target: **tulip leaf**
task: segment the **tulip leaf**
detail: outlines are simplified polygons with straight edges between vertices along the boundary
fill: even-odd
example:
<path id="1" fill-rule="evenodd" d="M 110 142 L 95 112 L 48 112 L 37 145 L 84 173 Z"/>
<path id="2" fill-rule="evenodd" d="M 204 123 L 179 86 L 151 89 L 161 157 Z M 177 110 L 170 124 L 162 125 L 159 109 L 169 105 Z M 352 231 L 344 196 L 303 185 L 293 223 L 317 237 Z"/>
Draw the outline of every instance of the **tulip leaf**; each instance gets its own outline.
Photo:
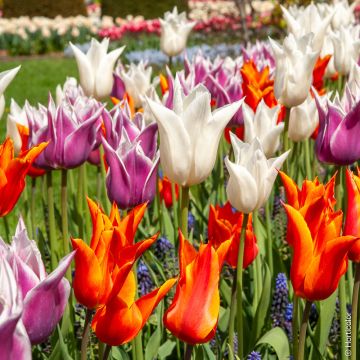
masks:
<path id="1" fill-rule="evenodd" d="M 231 302 L 231 287 L 227 284 L 225 280 L 222 279 L 220 282 L 220 291 L 226 303 L 230 306 Z"/>
<path id="2" fill-rule="evenodd" d="M 195 360 L 216 360 L 216 356 L 215 355 L 211 349 L 208 343 L 202 345 L 200 345 L 196 347 L 195 356 Z"/>
<path id="3" fill-rule="evenodd" d="M 275 351 L 278 358 L 279 359 L 288 359 L 290 355 L 290 349 L 288 339 L 286 333 L 279 327 L 275 327 L 262 336 L 258 342 L 257 341 L 256 346 L 260 345 L 261 344 L 267 344 L 271 346 Z"/>
<path id="4" fill-rule="evenodd" d="M 230 309 L 229 307 L 227 308 L 220 307 L 219 317 L 218 326 L 219 330 L 223 332 L 226 332 L 228 328 L 229 324 Z"/>
<path id="5" fill-rule="evenodd" d="M 165 234 L 164 234 L 173 245 L 175 245 L 177 233 L 177 231 L 174 227 L 173 222 L 170 215 L 168 210 L 164 204 L 164 202 L 162 202 L 161 210 L 162 212 L 162 217 Z"/>
<path id="6" fill-rule="evenodd" d="M 59 338 L 59 342 L 61 354 L 61 359 L 64 360 L 73 360 L 71 356 L 69 355 L 67 346 L 66 345 L 64 341 L 63 336 L 61 332 L 60 327 L 61 326 L 57 325 L 58 334 Z"/>
<path id="7" fill-rule="evenodd" d="M 176 345 L 176 342 L 171 340 L 167 340 L 164 344 L 161 345 L 158 351 L 158 355 L 161 360 L 171 355 Z"/>
<path id="8" fill-rule="evenodd" d="M 111 355 L 112 359 L 119 360 L 129 360 L 129 356 L 123 348 L 113 346 L 111 349 Z"/>
<path id="9" fill-rule="evenodd" d="M 153 334 L 150 337 L 146 346 L 145 353 L 145 360 L 151 360 L 155 358 L 157 354 L 160 347 L 161 341 L 161 332 L 160 327 L 157 327 Z"/>

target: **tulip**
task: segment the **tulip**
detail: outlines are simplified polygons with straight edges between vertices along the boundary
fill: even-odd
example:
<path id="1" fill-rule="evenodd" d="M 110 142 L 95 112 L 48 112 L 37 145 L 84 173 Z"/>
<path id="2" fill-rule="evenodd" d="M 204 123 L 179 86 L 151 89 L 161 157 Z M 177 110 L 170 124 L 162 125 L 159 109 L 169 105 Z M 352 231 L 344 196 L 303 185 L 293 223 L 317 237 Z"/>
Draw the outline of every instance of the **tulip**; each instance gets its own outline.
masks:
<path id="1" fill-rule="evenodd" d="M 256 137 L 251 144 L 244 143 L 231 133 L 231 143 L 234 151 L 235 159 L 235 163 L 231 162 L 227 156 L 225 159 L 225 164 L 229 172 L 230 176 L 226 189 L 227 195 L 230 202 L 237 210 L 243 213 L 248 214 L 258 209 L 264 205 L 270 195 L 273 184 L 277 175 L 277 171 L 282 165 L 290 151 L 286 152 L 279 157 L 267 160 L 263 151 L 261 144 Z"/>
<path id="2" fill-rule="evenodd" d="M 289 124 L 288 135 L 291 140 L 295 142 L 303 141 L 310 138 L 311 136 L 317 128 L 319 123 L 319 118 L 315 100 L 309 94 L 306 100 L 301 104 L 297 106 L 291 108 L 290 113 L 289 120 Z"/>
<path id="3" fill-rule="evenodd" d="M 341 165 L 349 165 L 360 159 L 360 145 L 358 138 L 360 131 L 360 123 L 358 120 L 360 108 L 360 102 L 356 102 L 347 89 L 346 95 L 341 103 L 336 95 L 334 102 L 327 100 L 327 105 L 323 106 L 316 95 L 317 106 L 319 117 L 319 132 L 316 141 L 315 148 L 318 159 L 323 162 Z"/>
<path id="4" fill-rule="evenodd" d="M 312 49 L 312 33 L 296 39 L 291 32 L 285 39 L 282 46 L 271 39 L 269 40 L 274 52 L 276 61 L 274 90 L 275 96 L 281 104 L 288 108 L 299 105 L 304 102 L 308 95 L 311 86 L 313 69 L 319 54 L 318 52 Z"/>
<path id="5" fill-rule="evenodd" d="M 273 156 L 280 146 L 280 136 L 284 129 L 284 123 L 277 124 L 278 117 L 280 110 L 280 105 L 271 108 L 267 106 L 263 100 L 261 100 L 255 112 L 250 107 L 245 104 L 242 106 L 245 129 L 245 142 L 250 143 L 257 137 L 263 148 L 265 156 L 268 157 Z"/>
<path id="6" fill-rule="evenodd" d="M 185 238 L 179 231 L 179 256 L 180 274 L 174 298 L 170 306 L 166 311 L 163 319 L 165 327 L 175 336 L 181 340 L 190 344 L 206 343 L 214 337 L 218 321 L 220 306 L 219 288 L 220 273 L 224 259 L 228 251 L 230 244 L 230 240 L 226 241 L 216 250 L 209 244 L 201 244 L 198 252 Z"/>
<path id="7" fill-rule="evenodd" d="M 351 93 L 356 99 L 360 99 L 360 66 L 354 61 L 353 60 L 351 67 L 347 84 Z"/>
<path id="8" fill-rule="evenodd" d="M 166 12 L 164 15 L 164 19 L 160 19 L 161 28 L 160 47 L 163 52 L 170 57 L 175 56 L 179 54 L 185 49 L 188 37 L 193 27 L 195 26 L 196 22 L 188 22 L 186 18 L 186 14 L 187 13 L 183 12 L 179 14 L 176 5 L 172 12 Z"/>
<path id="9" fill-rule="evenodd" d="M 347 0 L 339 0 L 341 1 L 337 1 L 334 5 L 334 15 L 332 19 L 331 23 L 333 30 L 336 30 L 341 28 L 342 26 L 347 27 L 354 23 L 355 22 L 354 11 L 354 10 L 357 5 L 357 1 L 353 2 L 350 6 Z"/>
<path id="10" fill-rule="evenodd" d="M 257 40 L 255 44 L 249 43 L 247 47 L 242 49 L 242 52 L 244 63 L 245 64 L 249 62 L 254 62 L 255 67 L 261 71 L 268 67 L 272 75 L 275 68 L 275 60 L 270 44 L 266 42 L 262 42 Z"/>
<path id="11" fill-rule="evenodd" d="M 311 219 L 311 222 L 307 222 L 298 210 L 289 205 L 284 205 L 287 214 L 288 222 L 287 237 L 289 245 L 293 248 L 293 259 L 291 267 L 291 281 L 296 295 L 310 301 L 315 301 L 327 299 L 337 288 L 341 277 L 346 271 L 347 267 L 348 253 L 358 238 L 351 236 L 340 236 L 342 221 L 342 211 L 332 212 L 329 208 L 325 208 L 322 212 L 318 213 L 316 218 Z"/>
<path id="12" fill-rule="evenodd" d="M 173 204 L 172 188 L 172 184 L 166 176 L 162 179 L 159 179 L 158 184 L 160 198 L 163 199 L 166 207 L 171 207 Z M 178 200 L 179 192 L 179 188 L 177 184 L 174 185 L 175 195 L 175 200 Z"/>
<path id="13" fill-rule="evenodd" d="M 243 214 L 233 210 L 229 202 L 227 202 L 223 207 L 210 205 L 208 224 L 208 235 L 209 243 L 216 249 L 218 249 L 224 241 L 231 240 L 231 244 L 225 260 L 232 268 L 237 268 L 237 259 L 240 235 L 243 219 Z M 258 253 L 258 248 L 252 226 L 252 217 L 249 216 L 246 230 L 244 252 L 243 269 L 246 269 L 255 259 Z"/>
<path id="14" fill-rule="evenodd" d="M 331 55 L 326 55 L 323 57 L 319 57 L 315 65 L 313 72 L 313 78 L 312 85 L 317 91 L 319 95 L 324 95 L 326 91 L 324 87 L 324 77 L 328 66 L 331 59 Z"/>
<path id="15" fill-rule="evenodd" d="M 86 54 L 85 54 L 77 47 L 70 43 L 70 45 L 74 53 L 78 68 L 80 80 L 80 84 L 86 96 L 93 96 L 97 99 L 101 99 L 110 95 L 113 85 L 113 78 L 112 74 L 114 66 L 118 58 L 124 50 L 124 46 L 107 53 L 110 39 L 106 38 L 100 43 L 92 37 L 90 48 Z"/>
<path id="16" fill-rule="evenodd" d="M 15 277 L 10 265 L 3 254 L 0 253 L 0 292 L 1 296 L 0 321 L 0 358 L 5 359 L 13 359 L 26 360 L 31 359 L 31 345 L 23 323 L 21 317 L 23 309 L 23 305 L 21 299 L 21 295 L 16 282 Z"/>
<path id="17" fill-rule="evenodd" d="M 1 118 L 4 112 L 5 108 L 5 100 L 4 95 L 3 95 L 6 89 L 15 77 L 19 70 L 20 70 L 21 66 L 19 66 L 13 69 L 4 71 L 0 73 L 0 118 Z"/>
<path id="18" fill-rule="evenodd" d="M 140 112 L 135 117 L 134 122 L 130 120 L 130 114 L 124 110 L 117 108 L 110 113 L 106 111 L 103 112 L 103 117 L 105 129 L 105 136 L 102 141 L 104 148 L 105 157 L 108 167 L 106 182 L 108 196 L 111 202 L 116 202 L 119 207 L 123 209 L 130 208 L 144 202 L 152 201 L 156 193 L 156 182 L 157 170 L 159 162 L 159 153 L 157 150 L 157 124 L 155 123 L 145 126 L 143 117 Z"/>
<path id="19" fill-rule="evenodd" d="M 56 90 L 56 106 L 60 106 L 63 100 L 65 99 L 73 105 L 74 105 L 78 97 L 83 97 L 84 93 L 81 87 L 77 84 L 77 80 L 73 77 L 67 77 L 67 78 L 63 86 L 57 85 Z"/>
<path id="20" fill-rule="evenodd" d="M 14 150 L 13 141 L 8 137 L 3 144 L 0 144 L 0 171 L 1 175 L 0 179 L 0 216 L 5 216 L 13 209 L 21 194 L 25 186 L 25 176 L 36 159 L 46 147 L 47 143 L 41 143 L 25 152 L 22 152 L 18 157 L 14 157 Z"/>
<path id="21" fill-rule="evenodd" d="M 176 78 L 174 93 L 174 109 L 171 110 L 155 102 L 148 99 L 149 105 L 158 124 L 160 137 L 160 161 L 165 174 L 171 181 L 183 186 L 188 186 L 200 183 L 208 177 L 215 164 L 217 151 L 221 135 L 226 125 L 238 110 L 243 102 L 241 101 L 228 105 L 216 110 L 212 114 L 210 104 L 211 96 L 207 89 L 202 85 L 196 86 L 188 95 L 184 97 L 182 87 Z"/>
<path id="22" fill-rule="evenodd" d="M 49 98 L 48 109 L 41 105 L 38 110 L 27 104 L 26 109 L 29 125 L 29 145 L 37 144 L 41 141 L 50 141 L 49 145 L 43 153 L 36 160 L 35 165 L 44 169 L 56 169 L 60 168 L 69 169 L 77 167 L 85 162 L 98 144 L 98 134 L 101 124 L 101 117 L 102 107 L 96 100 L 83 97 L 79 97 L 73 105 L 64 100 L 59 107 L 56 107 L 51 95 Z"/>
<path id="23" fill-rule="evenodd" d="M 20 290 L 23 303 L 22 319 L 27 333 L 32 344 L 38 344 L 46 340 L 51 334 L 63 315 L 68 299 L 70 292 L 70 285 L 68 281 L 64 276 L 75 254 L 71 253 L 61 260 L 57 268 L 49 275 L 45 272 L 45 267 L 42 261 L 40 252 L 35 242 L 29 239 L 27 233 L 23 220 L 20 217 L 11 245 L 8 245 L 3 242 L 0 243 L 0 252 L 6 255 L 14 273 L 17 285 Z"/>

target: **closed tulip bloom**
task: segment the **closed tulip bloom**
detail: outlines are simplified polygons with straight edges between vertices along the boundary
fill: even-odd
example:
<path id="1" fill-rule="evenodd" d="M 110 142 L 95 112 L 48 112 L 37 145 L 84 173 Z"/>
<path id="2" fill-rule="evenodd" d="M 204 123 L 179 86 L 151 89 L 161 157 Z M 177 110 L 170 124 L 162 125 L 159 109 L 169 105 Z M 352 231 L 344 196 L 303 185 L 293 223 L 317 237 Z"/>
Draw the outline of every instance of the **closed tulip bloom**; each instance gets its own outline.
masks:
<path id="1" fill-rule="evenodd" d="M 172 12 L 166 12 L 164 15 L 164 19 L 159 19 L 161 25 L 160 48 L 165 54 L 169 56 L 175 56 L 181 53 L 186 47 L 187 40 L 190 33 L 196 22 L 189 22 L 186 17 L 185 11 L 179 14 L 176 6 Z"/>
<path id="2" fill-rule="evenodd" d="M 166 176 L 162 179 L 158 179 L 158 185 L 160 197 L 164 202 L 166 207 L 170 207 L 174 204 L 173 203 L 172 184 Z M 179 187 L 176 183 L 174 186 L 175 194 L 175 200 L 178 200 L 179 192 Z"/>
<path id="3" fill-rule="evenodd" d="M 179 254 L 180 274 L 174 298 L 170 306 L 166 311 L 163 319 L 165 327 L 175 336 L 181 340 L 189 344 L 196 344 L 205 343 L 211 340 L 215 335 L 219 315 L 220 305 L 219 286 L 220 274 L 224 259 L 228 251 L 230 245 L 230 241 L 225 241 L 216 251 L 211 244 L 201 245 L 198 252 L 185 238 L 179 231 Z"/>
<path id="4" fill-rule="evenodd" d="M 164 173 L 171 181 L 183 186 L 188 186 L 200 183 L 206 179 L 210 174 L 215 164 L 218 147 L 222 133 L 226 125 L 238 110 L 243 102 L 241 101 L 225 106 L 212 112 L 210 103 L 211 99 L 209 91 L 202 85 L 197 86 L 186 96 L 183 95 L 183 91 L 177 78 L 175 83 L 173 111 L 155 102 L 148 99 L 149 105 L 158 124 L 160 137 L 160 160 Z"/>
<path id="5" fill-rule="evenodd" d="M 0 120 L 5 110 L 5 100 L 4 95 L 3 95 L 6 89 L 15 77 L 19 70 L 20 70 L 21 66 L 19 66 L 13 69 L 4 71 L 0 73 Z"/>
<path id="6" fill-rule="evenodd" d="M 1 297 L 0 320 L 0 359 L 10 359 L 27 360 L 32 358 L 30 341 L 21 318 L 23 307 L 20 290 L 15 279 L 15 276 L 8 261 L 6 260 L 5 255 L 0 252 L 0 291 Z"/>
<path id="7" fill-rule="evenodd" d="M 358 3 L 356 1 L 349 5 L 348 0 L 341 0 L 336 2 L 333 6 L 334 6 L 334 15 L 332 19 L 331 23 L 333 30 L 335 30 L 339 29 L 343 26 L 347 27 L 355 22 L 354 10 Z"/>
<path id="8" fill-rule="evenodd" d="M 3 144 L 0 144 L 0 216 L 5 216 L 13 209 L 21 194 L 25 186 L 25 177 L 36 159 L 46 147 L 47 143 L 43 142 L 27 151 L 23 152 L 17 157 L 14 156 L 14 150 L 13 141 L 8 137 Z"/>
<path id="9" fill-rule="evenodd" d="M 287 237 L 289 245 L 293 248 L 293 258 L 291 268 L 291 281 L 296 295 L 310 301 L 317 301 L 326 299 L 337 289 L 340 278 L 347 271 L 348 252 L 357 240 L 357 238 L 350 236 L 340 236 L 342 221 L 342 211 L 334 212 L 328 208 L 322 209 L 310 222 L 306 222 L 304 218 L 299 211 L 289 205 L 284 205 L 287 215 L 288 220 Z"/>
<path id="10" fill-rule="evenodd" d="M 263 99 L 261 100 L 255 112 L 244 103 L 242 107 L 244 119 L 245 133 L 245 142 L 250 143 L 257 137 L 261 143 L 265 156 L 269 157 L 273 156 L 280 146 L 280 136 L 284 129 L 284 122 L 277 124 L 277 122 L 280 110 L 280 105 L 271 108 L 267 106 Z"/>
<path id="11" fill-rule="evenodd" d="M 82 89 L 78 84 L 76 78 L 72 77 L 67 77 L 67 78 L 63 86 L 59 85 L 57 85 L 56 90 L 56 105 L 58 106 L 62 103 L 64 99 L 73 105 L 74 105 L 78 97 L 83 97 L 84 93 Z"/>
<path id="12" fill-rule="evenodd" d="M 346 171 L 346 183 L 347 203 L 346 218 L 344 230 L 344 235 L 351 235 L 360 238 L 360 184 L 359 169 L 358 171 L 358 175 L 356 175 L 348 169 Z M 350 260 L 356 262 L 360 262 L 360 241 L 358 240 L 351 248 L 348 255 Z"/>
<path id="13" fill-rule="evenodd" d="M 1 241 L 0 244 L 0 251 L 7 256 L 14 272 L 17 285 L 21 291 L 23 305 L 22 320 L 26 329 L 27 333 L 32 344 L 38 344 L 46 340 L 51 334 L 63 315 L 68 299 L 70 292 L 70 285 L 68 281 L 64 276 L 75 254 L 71 253 L 61 260 L 58 266 L 51 274 L 47 274 L 41 256 L 40 252 L 34 241 L 29 239 L 27 233 L 23 220 L 20 218 L 15 235 L 10 246 Z"/>
<path id="14" fill-rule="evenodd" d="M 109 38 L 104 38 L 100 44 L 96 39 L 92 38 L 90 48 L 86 54 L 85 54 L 77 47 L 70 43 L 72 49 L 77 63 L 81 86 L 84 91 L 85 95 L 94 97 L 97 99 L 101 99 L 110 95 L 113 85 L 113 71 L 116 61 L 124 50 L 124 46 L 107 53 L 109 45 Z"/>
<path id="15" fill-rule="evenodd" d="M 230 176 L 226 189 L 228 199 L 232 205 L 239 211 L 243 213 L 248 214 L 258 209 L 264 205 L 268 198 L 277 175 L 277 170 L 281 168 L 290 151 L 288 151 L 277 158 L 267 159 L 263 151 L 261 144 L 256 137 L 251 144 L 245 143 L 238 139 L 234 134 L 230 134 L 231 138 L 231 142 L 235 157 L 235 162 L 230 161 L 228 157 L 225 158 L 225 164 L 229 172 Z"/>
<path id="16" fill-rule="evenodd" d="M 289 124 L 288 135 L 291 140 L 295 142 L 303 141 L 310 138 L 311 136 L 317 128 L 319 123 L 319 118 L 315 99 L 309 94 L 306 100 L 301 104 L 295 107 L 292 107 L 290 111 Z"/>
<path id="17" fill-rule="evenodd" d="M 69 169 L 77 167 L 84 163 L 98 144 L 98 132 L 101 126 L 101 119 L 102 105 L 95 100 L 80 96 L 72 106 L 69 102 L 64 101 L 57 107 L 50 95 L 47 109 L 40 105 L 38 109 L 34 108 L 27 104 L 26 109 L 30 132 L 29 137 L 29 145 L 35 145 L 42 141 L 49 141 L 49 145 L 43 153 L 36 160 L 35 165 L 44 169 L 58 169 L 60 168 Z"/>
<path id="18" fill-rule="evenodd" d="M 105 129 L 105 136 L 102 141 L 104 148 L 105 157 L 108 167 L 106 181 L 107 193 L 111 202 L 116 202 L 119 207 L 123 209 L 130 208 L 144 202 L 152 201 L 156 193 L 156 182 L 157 170 L 159 162 L 159 153 L 157 150 L 157 124 L 155 123 L 145 126 L 143 115 L 139 112 L 131 122 L 129 113 L 125 110 L 117 108 L 110 113 L 106 111 L 103 112 L 103 117 Z"/>
<path id="19" fill-rule="evenodd" d="M 299 105 L 304 102 L 308 95 L 311 86 L 313 69 L 319 54 L 318 52 L 312 49 L 312 34 L 305 35 L 297 39 L 290 33 L 285 39 L 282 47 L 270 38 L 270 42 L 275 55 L 276 63 L 274 89 L 275 96 L 281 104 L 289 108 Z"/>
<path id="20" fill-rule="evenodd" d="M 228 201 L 224 206 L 220 207 L 219 205 L 214 206 L 210 205 L 208 224 L 208 236 L 209 242 L 216 250 L 225 241 L 231 240 L 231 244 L 225 260 L 231 267 L 236 268 L 237 266 L 237 259 L 240 235 L 243 219 L 243 214 L 234 210 Z M 249 215 L 246 231 L 243 264 L 243 269 L 247 268 L 255 259 L 258 253 L 258 248 L 255 235 L 253 231 L 252 222 L 252 216 Z"/>

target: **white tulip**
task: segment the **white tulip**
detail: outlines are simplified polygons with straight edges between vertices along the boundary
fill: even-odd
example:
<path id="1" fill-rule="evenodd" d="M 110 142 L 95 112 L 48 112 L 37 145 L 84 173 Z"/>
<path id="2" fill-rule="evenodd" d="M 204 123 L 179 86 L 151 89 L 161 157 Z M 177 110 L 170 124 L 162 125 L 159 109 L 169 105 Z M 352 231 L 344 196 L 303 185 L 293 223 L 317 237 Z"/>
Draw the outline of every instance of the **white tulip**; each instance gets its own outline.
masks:
<path id="1" fill-rule="evenodd" d="M 324 39 L 323 47 L 321 52 L 320 55 L 322 58 L 328 55 L 331 55 L 331 57 L 326 68 L 325 74 L 325 78 L 330 78 L 336 75 L 336 71 L 334 63 L 334 50 L 333 43 L 331 39 L 331 34 L 327 34 Z"/>
<path id="2" fill-rule="evenodd" d="M 342 27 L 337 31 L 331 34 L 331 38 L 333 43 L 334 51 L 334 62 L 335 68 L 339 73 L 341 75 L 348 75 L 350 71 L 351 67 L 352 61 L 357 61 L 359 57 L 360 52 L 359 25 L 354 27 Z"/>
<path id="3" fill-rule="evenodd" d="M 273 156 L 280 146 L 280 136 L 284 128 L 284 123 L 277 124 L 278 117 L 281 107 L 278 105 L 272 108 L 268 107 L 262 99 L 257 108 L 255 114 L 253 111 L 247 104 L 243 104 L 242 108 L 244 120 L 245 132 L 245 142 L 250 143 L 257 137 L 259 140 L 264 150 L 266 157 Z"/>
<path id="4" fill-rule="evenodd" d="M 56 87 L 56 105 L 59 106 L 62 102 L 65 96 L 66 92 L 72 88 L 78 87 L 77 86 L 77 82 L 76 78 L 72 77 L 67 77 L 67 78 L 63 86 L 63 88 L 59 83 Z"/>
<path id="5" fill-rule="evenodd" d="M 8 70 L 4 71 L 0 73 L 0 120 L 5 110 L 5 98 L 3 94 L 8 86 L 12 81 L 15 77 L 19 70 L 20 70 L 21 66 Z"/>
<path id="6" fill-rule="evenodd" d="M 358 1 L 354 1 L 350 6 L 347 0 L 341 0 L 343 1 L 338 1 L 333 5 L 335 12 L 334 16 L 332 19 L 331 23 L 333 30 L 337 30 L 341 28 L 342 26 L 346 27 L 354 23 L 355 21 L 354 11 L 356 4 L 357 6 Z"/>
<path id="7" fill-rule="evenodd" d="M 319 123 L 319 119 L 318 114 L 316 103 L 314 98 L 309 94 L 308 98 L 301 104 L 295 107 L 291 108 L 289 120 L 289 124 L 288 135 L 291 140 L 295 142 L 299 142 L 310 138 L 316 129 Z"/>
<path id="8" fill-rule="evenodd" d="M 176 6 L 172 12 L 166 12 L 164 15 L 164 19 L 159 18 L 161 26 L 160 48 L 166 55 L 170 56 L 175 56 L 179 54 L 185 49 L 188 37 L 193 27 L 195 26 L 196 22 L 188 22 L 185 11 L 179 14 Z"/>
<path id="9" fill-rule="evenodd" d="M 130 96 L 133 99 L 135 107 L 138 108 L 143 105 L 142 98 L 151 87 L 151 83 L 152 67 L 150 66 L 147 67 L 143 61 L 140 61 L 138 65 L 131 63 L 127 72 L 124 68 L 120 68 L 119 75 L 123 82 L 125 86 L 126 91 Z"/>
<path id="10" fill-rule="evenodd" d="M 354 61 L 352 61 L 352 63 L 347 84 L 351 93 L 351 94 L 355 96 L 355 98 L 359 98 L 360 92 L 360 66 Z"/>
<path id="11" fill-rule="evenodd" d="M 11 138 L 13 140 L 15 153 L 17 154 L 21 151 L 22 147 L 22 140 L 21 136 L 19 132 L 18 125 L 23 126 L 27 128 L 29 127 L 27 118 L 25 110 L 18 105 L 14 99 L 11 99 L 10 110 L 7 119 L 7 129 L 6 136 Z"/>
<path id="12" fill-rule="evenodd" d="M 274 91 L 276 97 L 280 103 L 288 108 L 299 105 L 304 102 L 308 95 L 312 81 L 312 73 L 318 57 L 318 52 L 313 51 L 311 46 L 312 40 L 312 33 L 297 39 L 290 33 L 284 40 L 283 47 L 270 38 L 271 45 L 274 52 L 276 64 L 275 72 Z"/>
<path id="13" fill-rule="evenodd" d="M 96 39 L 92 39 L 90 48 L 86 54 L 85 54 L 77 47 L 70 43 L 77 63 L 80 80 L 80 84 L 87 96 L 92 96 L 97 99 L 101 99 L 110 95 L 113 85 L 113 71 L 116 61 L 123 51 L 125 47 L 124 46 L 107 53 L 109 44 L 109 39 L 105 38 L 100 44 Z"/>
<path id="14" fill-rule="evenodd" d="M 220 108 L 211 113 L 211 97 L 210 93 L 201 83 L 197 86 L 185 97 L 177 76 L 176 76 L 174 88 L 174 96 L 173 111 L 162 105 L 147 98 L 150 108 L 158 124 L 160 139 L 160 160 L 164 173 L 171 181 L 184 186 L 191 186 L 202 182 L 209 176 L 215 164 L 219 142 L 223 131 L 225 127 L 241 106 L 243 100 L 231 104 Z"/>
<path id="15" fill-rule="evenodd" d="M 229 172 L 230 177 L 226 189 L 228 199 L 233 207 L 239 211 L 248 214 L 262 207 L 268 199 L 278 172 L 288 155 L 290 150 L 286 152 L 277 158 L 267 159 L 263 151 L 260 141 L 256 137 L 251 144 L 245 143 L 238 139 L 235 134 L 230 133 L 231 141 L 235 157 L 235 162 L 230 161 L 228 157 L 225 158 L 225 164 Z"/>

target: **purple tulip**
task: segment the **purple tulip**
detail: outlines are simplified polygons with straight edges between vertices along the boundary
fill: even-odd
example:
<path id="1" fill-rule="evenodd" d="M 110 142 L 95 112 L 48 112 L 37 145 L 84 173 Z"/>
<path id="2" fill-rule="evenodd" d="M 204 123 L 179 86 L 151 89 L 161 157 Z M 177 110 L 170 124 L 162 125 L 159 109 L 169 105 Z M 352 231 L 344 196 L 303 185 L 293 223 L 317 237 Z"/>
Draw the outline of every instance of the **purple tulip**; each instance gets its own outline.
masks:
<path id="1" fill-rule="evenodd" d="M 324 107 L 320 99 L 317 95 L 316 100 L 319 117 L 319 132 L 316 141 L 315 147 L 317 156 L 320 161 L 328 163 L 332 163 L 338 165 L 349 165 L 360 159 L 360 144 L 359 140 L 360 134 L 360 102 L 354 98 L 347 87 L 346 92 L 341 102 L 337 95 L 332 103 L 329 99 Z"/>
<path id="2" fill-rule="evenodd" d="M 6 256 L 15 276 L 17 287 L 20 291 L 23 309 L 21 318 L 29 338 L 32 344 L 37 344 L 46 340 L 51 334 L 63 315 L 68 299 L 70 292 L 70 285 L 68 281 L 64 276 L 75 254 L 75 251 L 69 254 L 61 260 L 57 268 L 51 274 L 47 274 L 38 249 L 35 242 L 29 239 L 27 233 L 23 220 L 20 218 L 12 243 L 9 246 L 2 241 L 0 243 L 0 253 Z"/>
<path id="3" fill-rule="evenodd" d="M 10 265 L 6 259 L 6 255 L 0 250 L 0 295 L 1 299 L 0 306 L 0 359 L 9 359 L 26 360 L 31 359 L 31 346 L 30 341 L 21 318 L 23 307 L 21 296 L 15 278 L 13 271 Z"/>
<path id="4" fill-rule="evenodd" d="M 274 55 L 271 47 L 268 42 L 262 42 L 258 41 L 254 44 L 250 44 L 245 48 L 244 46 L 242 50 L 244 62 L 248 61 L 253 60 L 259 70 L 260 71 L 269 65 L 270 74 L 273 74 L 276 64 Z"/>
<path id="5" fill-rule="evenodd" d="M 55 169 L 62 168 L 69 169 L 77 167 L 85 162 L 93 150 L 99 146 L 99 139 L 98 135 L 101 124 L 101 113 L 103 108 L 100 103 L 93 99 L 85 97 L 79 97 L 73 105 L 65 98 L 57 108 L 51 96 L 50 95 L 47 108 L 41 105 L 37 109 L 26 103 L 26 109 L 29 125 L 29 146 L 33 146 L 45 141 L 49 141 L 49 144 L 36 160 L 35 165 L 41 168 L 48 169 Z"/>
<path id="6" fill-rule="evenodd" d="M 106 137 L 102 139 L 103 143 L 105 156 L 108 167 L 106 182 L 108 197 L 112 202 L 116 202 L 119 207 L 123 209 L 130 208 L 147 201 L 152 201 L 156 192 L 156 178 L 159 161 L 159 153 L 157 150 L 157 124 L 155 123 L 145 126 L 143 115 L 137 112 L 132 122 L 130 119 L 130 111 L 126 105 L 124 110 L 119 107 L 114 108 L 111 112 L 104 110 L 103 117 Z"/>

